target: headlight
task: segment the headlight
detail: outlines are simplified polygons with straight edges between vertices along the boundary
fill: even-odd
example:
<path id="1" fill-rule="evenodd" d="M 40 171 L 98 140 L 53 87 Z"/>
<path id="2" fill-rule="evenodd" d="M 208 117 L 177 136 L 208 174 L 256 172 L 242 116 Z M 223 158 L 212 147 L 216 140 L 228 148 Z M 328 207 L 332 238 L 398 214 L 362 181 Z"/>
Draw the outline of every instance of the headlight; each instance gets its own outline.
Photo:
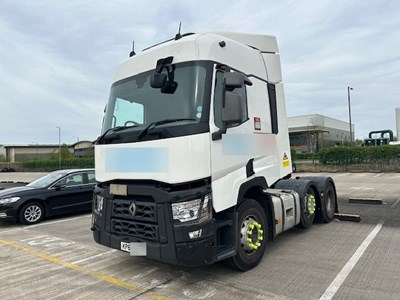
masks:
<path id="1" fill-rule="evenodd" d="M 177 222 L 174 223 L 178 224 L 192 221 L 192 223 L 201 223 L 210 219 L 211 217 L 211 194 L 206 194 L 202 199 L 198 199 L 185 202 L 177 203 L 172 203 L 172 208 L 173 220 Z"/>
<path id="2" fill-rule="evenodd" d="M 101 212 L 103 208 L 103 203 L 104 197 L 99 195 L 94 194 L 93 200 L 93 211 L 98 213 L 102 213 Z"/>
<path id="3" fill-rule="evenodd" d="M 8 198 L 0 199 L 0 204 L 4 204 L 13 203 L 19 200 L 21 198 L 19 197 L 12 197 Z"/>

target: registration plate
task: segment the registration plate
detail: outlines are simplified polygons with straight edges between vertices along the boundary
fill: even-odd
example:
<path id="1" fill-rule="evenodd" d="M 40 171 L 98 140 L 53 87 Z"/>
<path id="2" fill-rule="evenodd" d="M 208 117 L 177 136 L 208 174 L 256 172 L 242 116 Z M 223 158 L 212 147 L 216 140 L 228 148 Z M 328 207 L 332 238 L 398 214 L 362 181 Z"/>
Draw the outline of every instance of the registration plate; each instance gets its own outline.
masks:
<path id="1" fill-rule="evenodd" d="M 131 253 L 130 252 L 130 243 L 125 242 L 121 242 L 121 250 L 127 252 Z"/>
<path id="2" fill-rule="evenodd" d="M 120 250 L 130 253 L 131 256 L 146 256 L 147 253 L 146 248 L 146 243 L 144 242 L 121 242 Z"/>

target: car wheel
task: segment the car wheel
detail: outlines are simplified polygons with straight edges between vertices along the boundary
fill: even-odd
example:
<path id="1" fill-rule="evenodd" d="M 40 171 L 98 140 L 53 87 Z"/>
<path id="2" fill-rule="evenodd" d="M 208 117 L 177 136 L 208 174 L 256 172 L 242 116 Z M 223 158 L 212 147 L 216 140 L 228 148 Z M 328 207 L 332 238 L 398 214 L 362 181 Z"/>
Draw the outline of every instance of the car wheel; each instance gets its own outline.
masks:
<path id="1" fill-rule="evenodd" d="M 39 203 L 35 202 L 31 202 L 23 206 L 19 214 L 19 219 L 22 224 L 30 225 L 38 223 L 43 220 L 45 212 L 44 211 L 43 206 Z"/>

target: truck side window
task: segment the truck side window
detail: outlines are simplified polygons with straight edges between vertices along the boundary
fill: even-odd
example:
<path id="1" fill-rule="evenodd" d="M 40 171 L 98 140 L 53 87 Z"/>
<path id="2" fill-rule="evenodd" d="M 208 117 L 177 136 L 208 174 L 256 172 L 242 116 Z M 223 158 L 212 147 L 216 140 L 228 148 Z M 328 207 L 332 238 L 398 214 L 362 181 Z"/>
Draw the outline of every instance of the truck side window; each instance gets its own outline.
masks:
<path id="1" fill-rule="evenodd" d="M 223 89 L 223 72 L 219 71 L 216 74 L 216 79 L 214 101 L 214 121 L 216 126 L 220 128 L 223 126 L 222 121 L 221 112 L 222 114 Z M 228 124 L 228 128 L 237 126 L 243 123 L 248 119 L 247 100 L 246 89 L 246 85 L 242 86 L 244 87 L 232 89 L 231 92 L 241 95 L 243 102 L 242 110 L 244 111 L 243 118 L 241 122 L 236 124 Z"/>

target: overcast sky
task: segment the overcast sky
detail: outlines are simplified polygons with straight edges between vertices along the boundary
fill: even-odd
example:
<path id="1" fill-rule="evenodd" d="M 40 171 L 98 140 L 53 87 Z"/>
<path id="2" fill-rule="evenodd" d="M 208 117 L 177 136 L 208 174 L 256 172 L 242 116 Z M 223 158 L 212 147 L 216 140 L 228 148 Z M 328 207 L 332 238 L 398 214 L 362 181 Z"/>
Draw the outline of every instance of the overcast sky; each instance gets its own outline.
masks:
<path id="1" fill-rule="evenodd" d="M 128 58 L 133 39 L 136 52 L 154 44 L 174 37 L 182 20 L 182 32 L 231 31 L 276 35 L 280 50 L 288 116 L 320 114 L 348 122 L 347 86 L 352 87 L 351 96 L 352 120 L 355 125 L 356 138 L 365 138 L 370 131 L 385 129 L 396 130 L 395 117 L 395 108 L 400 106 L 400 0 L 353 0 L 233 1 L 188 1 L 127 0 L 99 1 L 92 0 L 46 1 L 0 0 L 0 144 L 58 144 L 58 127 L 61 127 L 61 142 L 69 144 L 81 140 L 94 140 L 100 133 L 103 112 L 114 73 L 118 64 Z"/>

